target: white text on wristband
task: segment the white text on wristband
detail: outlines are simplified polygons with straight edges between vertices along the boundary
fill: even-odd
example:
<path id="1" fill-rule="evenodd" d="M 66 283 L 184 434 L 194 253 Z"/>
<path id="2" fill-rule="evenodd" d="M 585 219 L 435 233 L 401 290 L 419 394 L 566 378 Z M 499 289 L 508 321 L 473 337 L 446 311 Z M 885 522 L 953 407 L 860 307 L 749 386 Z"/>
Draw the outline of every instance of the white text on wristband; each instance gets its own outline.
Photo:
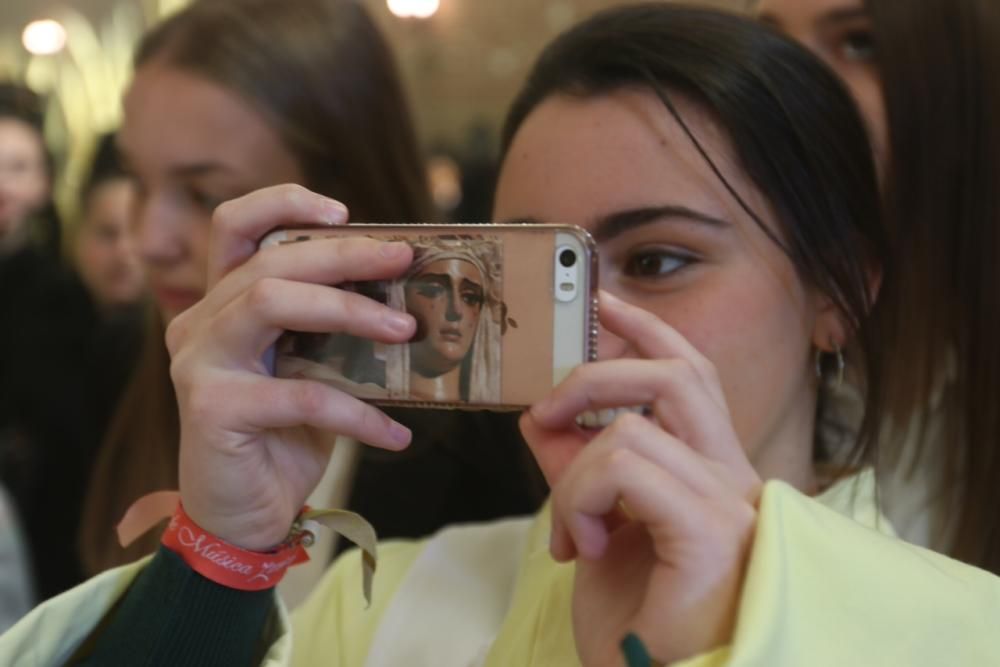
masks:
<path id="1" fill-rule="evenodd" d="M 179 503 L 162 538 L 162 544 L 182 557 L 187 565 L 203 576 L 221 585 L 239 590 L 254 591 L 273 588 L 283 577 L 288 567 L 304 562 L 309 559 L 300 539 L 295 539 L 273 551 L 264 553 L 245 550 L 222 540 L 200 528 L 184 511 Z"/>

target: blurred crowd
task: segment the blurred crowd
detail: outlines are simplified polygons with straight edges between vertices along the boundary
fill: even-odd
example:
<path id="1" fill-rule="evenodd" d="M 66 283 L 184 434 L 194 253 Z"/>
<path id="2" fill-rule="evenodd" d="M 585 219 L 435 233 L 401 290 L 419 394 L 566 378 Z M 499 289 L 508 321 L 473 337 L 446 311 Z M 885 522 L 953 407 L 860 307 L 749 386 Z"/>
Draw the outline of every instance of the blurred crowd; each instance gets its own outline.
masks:
<path id="1" fill-rule="evenodd" d="M 157 542 L 155 534 L 125 551 L 111 530 L 131 503 L 145 492 L 176 487 L 177 417 L 162 338 L 164 324 L 203 295 L 207 230 L 215 205 L 264 185 L 296 181 L 343 194 L 360 220 L 487 221 L 491 214 L 494 149 L 488 128 L 473 125 L 466 145 L 419 152 L 390 51 L 363 10 L 347 15 L 360 32 L 330 40 L 320 25 L 310 32 L 290 19 L 278 27 L 282 40 L 267 46 L 276 56 L 265 78 L 246 89 L 234 89 L 225 78 L 236 70 L 251 78 L 258 64 L 222 50 L 202 54 L 196 77 L 170 61 L 196 57 L 197 37 L 236 15 L 253 50 L 270 37 L 252 33 L 256 21 L 267 21 L 277 5 L 258 16 L 238 11 L 203 12 L 201 20 L 174 28 L 184 45 L 164 55 L 158 42 L 170 35 L 170 22 L 148 35 L 136 58 L 141 72 L 124 103 L 129 114 L 124 131 L 95 138 L 89 171 L 78 189 L 73 218 L 63 220 L 53 200 L 60 169 L 44 137 L 46 99 L 19 82 L 0 82 L 0 308 L 4 325 L 0 331 L 0 547 L 5 593 L 0 593 L 0 624 L 9 625 L 28 609 L 108 567 L 149 552 Z M 355 480 L 343 502 L 369 516 L 383 536 L 422 536 L 448 523 L 532 512 L 542 500 L 545 488 L 525 451 L 492 450 L 487 442 L 517 433 L 507 417 L 399 410 L 404 421 L 433 425 L 403 463 L 366 453 L 363 461 L 346 462 Z M 337 94 L 360 94 L 364 88 L 341 63 L 358 56 L 372 59 L 370 98 L 355 109 L 342 109 Z M 316 108 L 287 108 L 281 95 L 289 81 L 305 86 L 320 79 L 331 83 L 303 102 Z M 454 443 L 455 429 L 484 429 L 489 438 L 473 448 Z M 299 55 L 283 48 L 305 36 L 313 38 Z M 375 490 L 396 477 L 392 498 Z M 257 110 L 285 118 L 274 126 Z M 369 162 L 369 171 L 342 166 Z M 377 111 L 380 125 L 365 117 Z"/>

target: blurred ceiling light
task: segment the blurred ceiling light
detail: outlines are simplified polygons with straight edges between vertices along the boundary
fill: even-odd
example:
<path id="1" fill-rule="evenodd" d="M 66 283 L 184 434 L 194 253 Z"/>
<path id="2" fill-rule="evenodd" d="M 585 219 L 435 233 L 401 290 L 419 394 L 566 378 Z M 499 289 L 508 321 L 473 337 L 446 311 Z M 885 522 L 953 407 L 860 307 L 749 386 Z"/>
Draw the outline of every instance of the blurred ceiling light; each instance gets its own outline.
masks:
<path id="1" fill-rule="evenodd" d="M 387 0 L 387 4 L 390 11 L 399 18 L 410 18 L 427 19 L 434 15 L 438 10 L 440 6 L 440 0 Z"/>
<path id="2" fill-rule="evenodd" d="M 22 41 L 25 48 L 31 53 L 37 55 L 51 55 L 59 52 L 65 47 L 67 39 L 66 31 L 62 24 L 54 20 L 47 19 L 30 22 L 25 28 L 22 35 Z"/>

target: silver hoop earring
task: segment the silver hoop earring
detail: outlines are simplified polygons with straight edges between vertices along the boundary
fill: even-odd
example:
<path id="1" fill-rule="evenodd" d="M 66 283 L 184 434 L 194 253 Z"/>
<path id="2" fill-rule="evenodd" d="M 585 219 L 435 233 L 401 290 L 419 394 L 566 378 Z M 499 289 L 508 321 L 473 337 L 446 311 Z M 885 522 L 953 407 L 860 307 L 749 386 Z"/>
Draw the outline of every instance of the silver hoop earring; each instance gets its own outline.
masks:
<path id="1" fill-rule="evenodd" d="M 844 355 L 842 350 L 838 344 L 834 343 L 835 354 L 837 367 L 837 379 L 835 387 L 838 390 L 842 388 L 844 382 L 845 368 L 846 365 Z"/>
<path id="2" fill-rule="evenodd" d="M 837 377 L 835 387 L 838 391 L 843 385 L 846 365 L 845 358 L 842 350 L 836 342 L 831 342 L 834 348 L 833 354 L 836 360 Z M 823 368 L 823 356 L 825 353 L 821 348 L 817 348 L 815 358 L 815 371 L 818 379 L 822 381 L 824 377 Z"/>

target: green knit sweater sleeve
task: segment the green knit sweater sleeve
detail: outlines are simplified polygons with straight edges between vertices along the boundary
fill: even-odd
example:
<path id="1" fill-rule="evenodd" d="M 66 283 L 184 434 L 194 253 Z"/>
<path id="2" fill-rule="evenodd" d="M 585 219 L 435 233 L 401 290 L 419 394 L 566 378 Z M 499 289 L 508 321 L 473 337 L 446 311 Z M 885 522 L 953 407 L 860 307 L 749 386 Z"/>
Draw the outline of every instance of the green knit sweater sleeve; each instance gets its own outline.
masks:
<path id="1" fill-rule="evenodd" d="M 273 590 L 250 592 L 227 588 L 205 578 L 187 566 L 177 554 L 162 546 L 97 632 L 91 648 L 81 652 L 73 664 L 89 667 L 100 665 L 169 666 L 226 666 L 253 665 L 260 660 L 262 643 L 268 643 L 263 635 L 276 608 Z"/>

